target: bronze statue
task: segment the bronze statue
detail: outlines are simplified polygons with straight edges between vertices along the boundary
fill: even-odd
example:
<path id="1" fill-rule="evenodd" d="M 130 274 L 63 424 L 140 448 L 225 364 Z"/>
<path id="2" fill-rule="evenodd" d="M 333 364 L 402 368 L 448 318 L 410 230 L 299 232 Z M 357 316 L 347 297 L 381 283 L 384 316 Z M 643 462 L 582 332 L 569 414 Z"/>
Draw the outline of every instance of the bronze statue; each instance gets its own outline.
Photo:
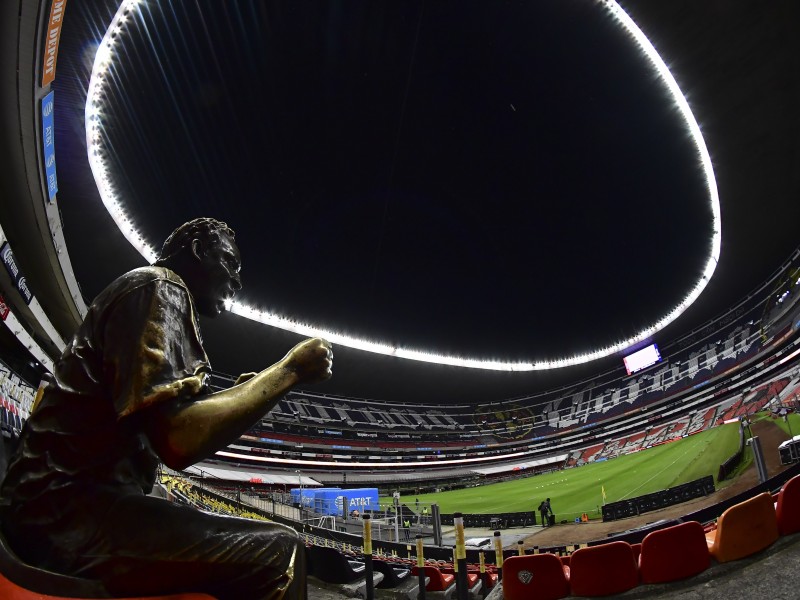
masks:
<path id="1" fill-rule="evenodd" d="M 216 517 L 149 496 L 160 460 L 173 469 L 184 469 L 230 443 L 261 419 L 293 385 L 323 381 L 331 376 L 332 352 L 327 341 L 312 338 L 295 346 L 282 360 L 257 374 L 243 375 L 234 387 L 211 394 L 204 384 L 211 367 L 202 345 L 196 311 L 214 317 L 225 309 L 225 302 L 241 288 L 239 251 L 226 224 L 205 217 L 182 225 L 166 240 L 156 264 L 123 274 L 95 298 L 81 326 L 54 367 L 54 379 L 26 424 L 0 490 L 1 530 L 14 551 L 27 563 L 58 573 L 100 580 L 114 595 L 151 595 L 191 591 L 209 593 L 221 599 L 306 598 L 305 551 L 296 531 L 278 524 Z"/>

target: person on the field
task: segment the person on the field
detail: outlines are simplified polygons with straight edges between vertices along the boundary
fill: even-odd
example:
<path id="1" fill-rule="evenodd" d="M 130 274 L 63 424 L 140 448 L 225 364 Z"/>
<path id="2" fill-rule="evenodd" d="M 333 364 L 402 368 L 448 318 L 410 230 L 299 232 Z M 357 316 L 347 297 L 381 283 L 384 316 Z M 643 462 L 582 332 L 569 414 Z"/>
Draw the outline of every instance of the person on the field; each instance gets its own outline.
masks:
<path id="1" fill-rule="evenodd" d="M 538 507 L 538 511 L 540 512 L 541 519 L 541 523 L 543 527 L 548 527 L 548 510 L 546 506 L 545 501 L 542 501 Z"/>
<path id="2" fill-rule="evenodd" d="M 224 311 L 226 302 L 241 288 L 239 251 L 230 228 L 214 219 L 197 219 L 181 226 L 166 240 L 156 264 L 123 274 L 96 297 L 79 329 L 54 366 L 54 376 L 26 424 L 0 490 L 1 528 L 13 551 L 27 563 L 54 572 L 101 581 L 114 596 L 137 596 L 205 591 L 221 600 L 306 598 L 305 549 L 295 530 L 277 524 L 217 517 L 146 495 L 153 487 L 159 461 L 178 471 L 211 455 L 256 424 L 294 385 L 325 380 L 331 375 L 332 355 L 330 345 L 322 339 L 307 340 L 294 347 L 281 361 L 259 373 L 243 375 L 234 387 L 212 393 L 205 385 L 210 367 L 200 336 L 198 312 L 213 317 Z"/>

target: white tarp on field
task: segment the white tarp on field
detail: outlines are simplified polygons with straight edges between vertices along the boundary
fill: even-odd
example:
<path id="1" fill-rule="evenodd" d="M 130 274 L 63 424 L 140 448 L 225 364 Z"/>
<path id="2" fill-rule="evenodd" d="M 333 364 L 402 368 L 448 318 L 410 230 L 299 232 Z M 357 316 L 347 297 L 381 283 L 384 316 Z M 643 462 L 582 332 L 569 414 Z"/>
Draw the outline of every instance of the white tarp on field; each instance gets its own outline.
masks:
<path id="1" fill-rule="evenodd" d="M 300 474 L 281 474 L 252 470 L 230 469 L 202 464 L 189 467 L 182 472 L 187 475 L 194 477 L 207 477 L 211 480 L 216 479 L 228 481 L 249 482 L 272 485 L 283 485 L 291 487 L 322 487 L 322 484 L 310 477 Z"/>
<path id="2" fill-rule="evenodd" d="M 471 468 L 471 470 L 479 474 L 487 475 L 511 471 L 518 471 L 532 469 L 552 464 L 563 463 L 567 460 L 569 454 L 561 454 L 547 457 L 541 459 L 511 463 L 505 463 L 501 465 L 493 466 Z"/>

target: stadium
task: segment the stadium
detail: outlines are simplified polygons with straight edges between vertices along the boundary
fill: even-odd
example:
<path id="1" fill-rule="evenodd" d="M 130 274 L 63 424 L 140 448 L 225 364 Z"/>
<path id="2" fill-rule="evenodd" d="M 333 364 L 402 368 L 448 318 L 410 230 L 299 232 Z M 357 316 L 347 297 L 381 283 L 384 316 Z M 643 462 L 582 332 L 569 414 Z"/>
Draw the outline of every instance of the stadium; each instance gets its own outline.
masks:
<path id="1" fill-rule="evenodd" d="M 62 358 L 82 348 L 77 336 L 116 277 L 164 259 L 161 244 L 176 227 L 199 216 L 220 219 L 234 231 L 238 257 L 221 315 L 195 320 L 204 373 L 201 395 L 244 389 L 251 374 L 282 364 L 309 338 L 327 339 L 332 373 L 285 389 L 245 430 L 190 465 L 166 457 L 148 433 L 159 463 L 151 495 L 189 511 L 237 522 L 278 524 L 296 531 L 308 563 L 308 597 L 556 598 L 574 596 L 672 597 L 710 587 L 707 597 L 790 597 L 800 518 L 800 301 L 796 106 L 799 8 L 788 0 L 768 4 L 576 0 L 517 3 L 218 2 L 12 0 L 2 6 L 2 151 L 0 249 L 2 471 L 17 465 L 53 389 L 66 389 Z M 0 594 L 10 598 L 227 598 L 218 585 L 172 588 L 157 577 L 122 594 L 102 581 L 37 564 L 41 547 L 2 540 Z M 91 432 L 96 412 L 76 403 L 67 406 L 69 431 Z M 3 537 L 15 527 L 6 505 L 0 513 Z M 112 359 L 136 365 L 135 355 Z"/>

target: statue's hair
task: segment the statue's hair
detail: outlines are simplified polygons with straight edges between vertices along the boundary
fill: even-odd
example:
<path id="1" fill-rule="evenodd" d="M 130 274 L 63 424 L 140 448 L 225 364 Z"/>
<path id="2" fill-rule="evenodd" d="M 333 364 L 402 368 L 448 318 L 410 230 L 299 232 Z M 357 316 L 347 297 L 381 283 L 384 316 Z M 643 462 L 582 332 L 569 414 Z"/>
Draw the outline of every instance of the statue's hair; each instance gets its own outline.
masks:
<path id="1" fill-rule="evenodd" d="M 160 263 L 189 247 L 193 239 L 199 239 L 204 243 L 218 241 L 220 234 L 227 235 L 232 241 L 235 237 L 235 233 L 226 223 L 210 218 L 205 217 L 195 219 L 180 226 L 172 232 L 164 242 L 159 256 L 156 262 Z"/>

